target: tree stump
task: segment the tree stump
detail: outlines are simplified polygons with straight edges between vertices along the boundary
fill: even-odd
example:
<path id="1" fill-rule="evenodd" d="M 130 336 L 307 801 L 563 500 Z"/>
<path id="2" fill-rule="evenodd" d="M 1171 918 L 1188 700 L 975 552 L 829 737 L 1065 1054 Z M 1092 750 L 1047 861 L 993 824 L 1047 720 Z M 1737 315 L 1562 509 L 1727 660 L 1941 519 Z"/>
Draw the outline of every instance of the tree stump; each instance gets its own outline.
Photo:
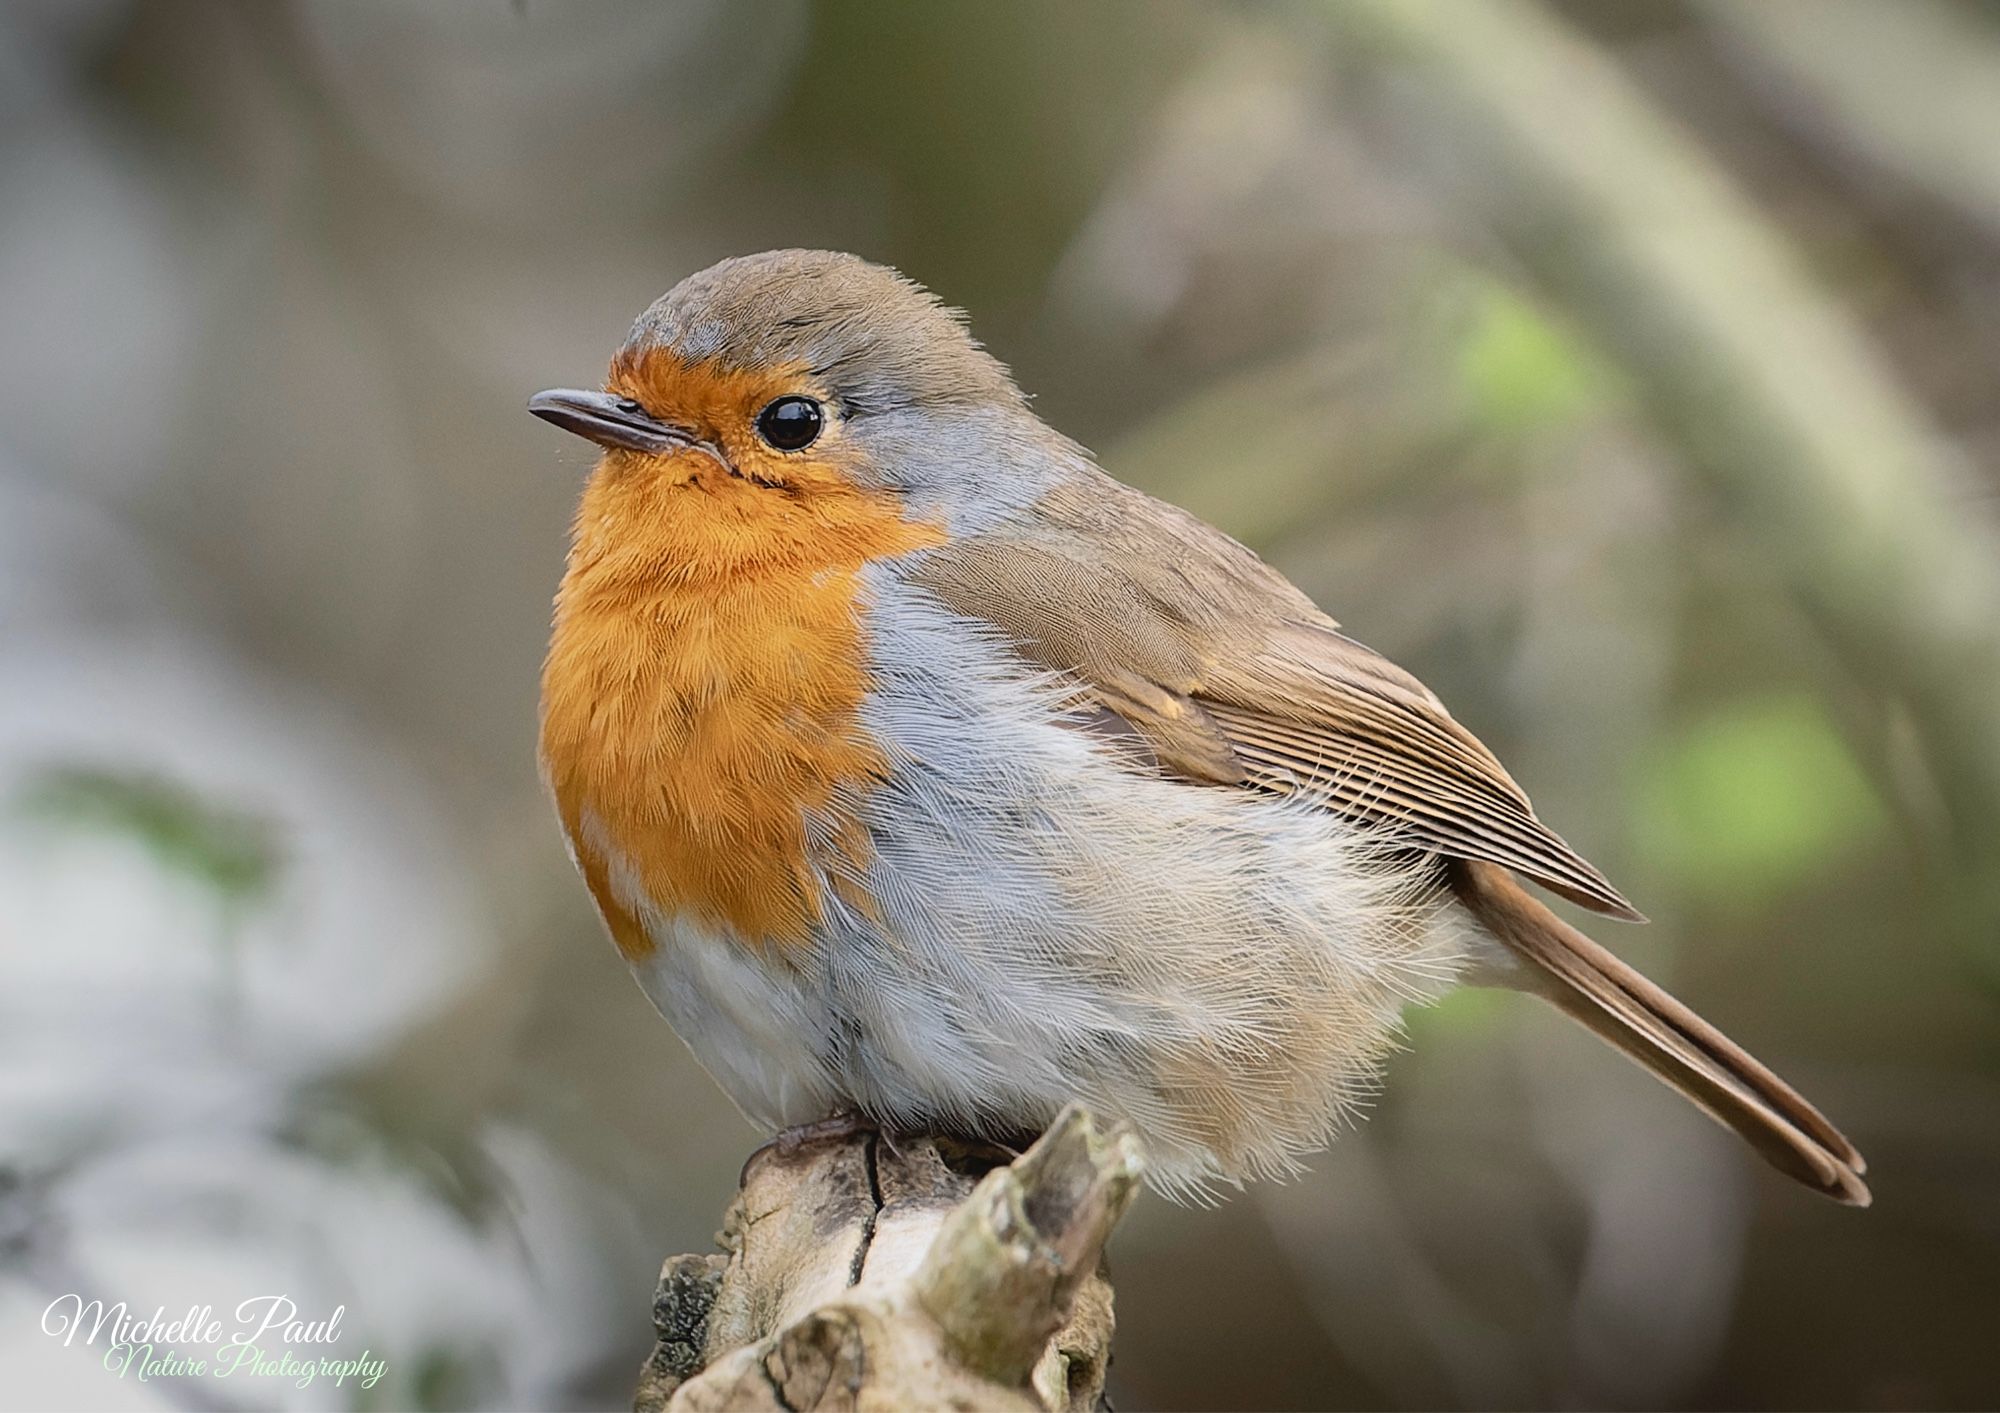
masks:
<path id="1" fill-rule="evenodd" d="M 1084 1413 L 1101 1407 L 1114 1323 L 1112 1291 L 1103 1263 L 1103 1245 L 1135 1194 L 1143 1164 L 1137 1139 L 1121 1126 L 1102 1131 L 1086 1111 L 1071 1105 L 1027 1152 L 1003 1167 L 1005 1154 L 945 1138 L 856 1134 L 759 1152 L 725 1218 L 721 1253 L 674 1256 L 663 1267 L 653 1313 L 659 1338 L 634 1399 L 636 1413 L 768 1410 L 772 1413 L 937 1407 Z"/>

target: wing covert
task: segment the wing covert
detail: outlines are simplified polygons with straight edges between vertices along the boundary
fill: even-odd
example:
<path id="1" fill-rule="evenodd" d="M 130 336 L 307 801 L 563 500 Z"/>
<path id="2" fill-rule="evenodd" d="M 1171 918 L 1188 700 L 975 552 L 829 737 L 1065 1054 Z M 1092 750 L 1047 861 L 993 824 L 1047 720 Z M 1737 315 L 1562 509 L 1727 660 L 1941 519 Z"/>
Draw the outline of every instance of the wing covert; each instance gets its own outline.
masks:
<path id="1" fill-rule="evenodd" d="M 1096 703 L 1145 743 L 1163 772 L 1200 784 L 1305 794 L 1391 845 L 1504 865 L 1594 912 L 1636 920 L 1640 916 L 1605 877 L 1537 818 L 1526 795 L 1491 753 L 1416 678 L 1344 634 L 1297 589 L 1239 543 L 1186 514 L 1094 472 L 1090 481 L 1044 498 L 1032 522 L 926 551 L 915 576 L 957 612 L 994 624 L 1031 662 L 1072 675 Z"/>

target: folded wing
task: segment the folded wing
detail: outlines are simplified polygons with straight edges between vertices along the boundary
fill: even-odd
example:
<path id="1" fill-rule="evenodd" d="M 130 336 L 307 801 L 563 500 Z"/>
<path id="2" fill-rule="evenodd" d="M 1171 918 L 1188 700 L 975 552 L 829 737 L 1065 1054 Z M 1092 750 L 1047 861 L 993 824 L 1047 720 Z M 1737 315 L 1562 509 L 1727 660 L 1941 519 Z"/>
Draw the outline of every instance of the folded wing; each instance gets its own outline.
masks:
<path id="1" fill-rule="evenodd" d="M 1504 865 L 1588 909 L 1631 920 L 1640 916 L 1602 875 L 1538 819 L 1526 795 L 1495 758 L 1417 679 L 1349 637 L 1287 581 L 1222 532 L 1106 478 L 1049 496 L 1031 525 L 943 546 L 928 556 L 919 576 L 958 612 L 1001 627 L 1027 659 L 1065 673 L 1148 748 L 1161 769 L 1204 783 L 1307 795 L 1386 844 Z"/>

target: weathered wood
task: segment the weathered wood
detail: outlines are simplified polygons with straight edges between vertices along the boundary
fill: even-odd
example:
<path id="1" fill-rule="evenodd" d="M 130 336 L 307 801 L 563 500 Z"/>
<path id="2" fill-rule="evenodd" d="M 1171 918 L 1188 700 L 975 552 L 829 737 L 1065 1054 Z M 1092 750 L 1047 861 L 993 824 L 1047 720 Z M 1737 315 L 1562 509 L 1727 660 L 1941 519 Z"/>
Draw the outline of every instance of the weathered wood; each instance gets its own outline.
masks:
<path id="1" fill-rule="evenodd" d="M 638 1413 L 752 1410 L 983 1408 L 1085 1413 L 1101 1406 L 1114 1325 L 1112 1291 L 1103 1263 L 1103 1244 L 1136 1192 L 1142 1164 L 1137 1139 L 1120 1127 L 1102 1132 L 1086 1112 L 1072 1106 L 1026 1154 L 1001 1167 L 1007 1155 L 941 1138 L 859 1133 L 763 1151 L 754 1158 L 725 1220 L 721 1254 L 673 1256 L 664 1265 L 653 1312 L 659 1339 L 634 1399 Z"/>

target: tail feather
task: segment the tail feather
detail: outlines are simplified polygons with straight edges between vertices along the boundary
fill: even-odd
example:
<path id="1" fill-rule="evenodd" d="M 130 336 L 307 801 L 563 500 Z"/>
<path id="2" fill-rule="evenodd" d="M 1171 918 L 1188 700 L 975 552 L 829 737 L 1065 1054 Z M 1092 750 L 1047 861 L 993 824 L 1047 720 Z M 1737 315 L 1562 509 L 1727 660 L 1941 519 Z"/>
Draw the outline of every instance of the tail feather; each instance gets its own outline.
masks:
<path id="1" fill-rule="evenodd" d="M 1529 986 L 1747 1140 L 1768 1162 L 1789 1176 L 1843 1203 L 1866 1207 L 1871 1197 L 1861 1177 L 1866 1165 L 1860 1153 L 1828 1120 L 1773 1072 L 1674 997 L 1552 913 L 1497 864 L 1460 860 L 1452 864 L 1452 883 L 1459 902 L 1528 969 Z"/>

